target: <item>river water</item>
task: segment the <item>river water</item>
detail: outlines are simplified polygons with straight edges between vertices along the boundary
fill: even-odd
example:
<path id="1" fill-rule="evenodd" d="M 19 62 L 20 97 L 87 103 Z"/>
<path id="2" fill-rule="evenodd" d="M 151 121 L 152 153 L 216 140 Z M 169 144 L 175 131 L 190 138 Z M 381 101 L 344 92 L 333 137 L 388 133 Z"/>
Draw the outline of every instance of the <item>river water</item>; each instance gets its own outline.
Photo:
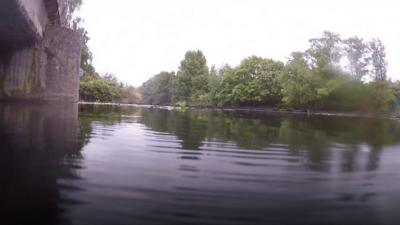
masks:
<path id="1" fill-rule="evenodd" d="M 397 224 L 400 220 L 400 121 L 382 119 L 268 115 L 201 111 L 189 110 L 185 112 L 123 106 L 1 104 L 0 109 L 0 200 L 1 224 L 222 224 Z"/>

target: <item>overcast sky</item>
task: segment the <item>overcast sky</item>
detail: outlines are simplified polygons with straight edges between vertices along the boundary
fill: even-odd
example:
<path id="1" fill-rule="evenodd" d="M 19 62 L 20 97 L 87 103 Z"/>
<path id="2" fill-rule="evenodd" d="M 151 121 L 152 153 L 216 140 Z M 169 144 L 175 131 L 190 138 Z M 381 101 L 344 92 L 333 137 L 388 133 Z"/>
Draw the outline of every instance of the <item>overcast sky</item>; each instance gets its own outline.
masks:
<path id="1" fill-rule="evenodd" d="M 187 50 L 201 49 L 207 57 L 209 67 L 214 64 L 218 67 L 225 63 L 235 66 L 246 56 L 255 55 L 285 61 L 292 51 L 304 51 L 309 46 L 308 39 L 320 36 L 325 29 L 341 34 L 343 38 L 356 35 L 367 40 L 376 37 L 381 38 L 386 47 L 389 66 L 389 77 L 400 80 L 400 6 L 397 0 L 331 0 L 327 1 L 321 0 L 140 0 L 85 0 L 80 13 L 85 21 L 84 26 L 88 31 L 91 38 L 89 45 L 94 55 L 94 65 L 100 73 L 113 73 L 124 82 L 139 86 L 150 77 L 161 71 L 176 71 Z"/>

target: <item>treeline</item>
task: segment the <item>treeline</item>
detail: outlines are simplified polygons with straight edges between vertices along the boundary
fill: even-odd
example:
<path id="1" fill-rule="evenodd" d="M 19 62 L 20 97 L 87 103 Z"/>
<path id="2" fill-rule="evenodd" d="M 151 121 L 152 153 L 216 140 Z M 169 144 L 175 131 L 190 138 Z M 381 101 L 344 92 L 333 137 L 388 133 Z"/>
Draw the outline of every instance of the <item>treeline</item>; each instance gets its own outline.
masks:
<path id="1" fill-rule="evenodd" d="M 97 73 L 92 63 L 93 57 L 91 52 L 87 44 L 89 39 L 85 31 L 84 38 L 81 60 L 81 65 L 82 73 L 80 79 L 80 89 L 79 93 L 80 101 L 93 102 L 103 102 L 126 103 L 137 103 L 141 101 L 140 95 L 136 88 L 130 85 L 125 84 L 119 81 L 114 75 L 110 74 L 101 75 Z"/>
<path id="2" fill-rule="evenodd" d="M 213 66 L 208 68 L 206 59 L 202 51 L 188 51 L 181 63 L 177 72 L 161 72 L 147 81 L 139 88 L 143 103 L 159 105 L 196 105 L 218 107 L 231 107 L 254 106 L 280 107 L 310 110 L 359 111 L 392 112 L 398 109 L 400 98 L 400 85 L 387 79 L 387 64 L 384 45 L 378 38 L 367 42 L 357 37 L 342 39 L 340 35 L 330 32 L 324 32 L 321 38 L 310 39 L 310 46 L 305 52 L 293 52 L 286 63 L 255 56 L 247 57 L 236 67 L 225 65 L 218 69 Z"/>

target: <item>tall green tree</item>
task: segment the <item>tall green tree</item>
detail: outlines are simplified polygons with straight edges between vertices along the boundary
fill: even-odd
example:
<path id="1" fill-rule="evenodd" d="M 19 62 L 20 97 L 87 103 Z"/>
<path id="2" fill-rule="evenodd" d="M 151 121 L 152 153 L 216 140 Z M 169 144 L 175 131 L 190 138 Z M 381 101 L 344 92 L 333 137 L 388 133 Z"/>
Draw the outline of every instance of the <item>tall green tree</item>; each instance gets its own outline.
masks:
<path id="1" fill-rule="evenodd" d="M 385 47 L 380 39 L 373 39 L 369 44 L 371 52 L 372 70 L 372 76 L 375 81 L 370 84 L 373 91 L 372 100 L 373 98 L 373 105 L 375 109 L 382 112 L 386 112 L 392 110 L 396 104 L 395 90 L 391 88 L 389 83 L 387 80 L 387 65 Z"/>
<path id="2" fill-rule="evenodd" d="M 373 69 L 372 74 L 375 81 L 382 81 L 386 80 L 387 76 L 387 64 L 386 57 L 385 48 L 381 40 L 379 39 L 374 39 L 370 42 L 371 56 L 372 63 Z"/>
<path id="3" fill-rule="evenodd" d="M 217 105 L 217 94 L 221 84 L 223 74 L 219 73 L 222 71 L 217 71 L 215 67 L 216 66 L 212 66 L 209 73 L 209 78 L 208 82 L 209 88 L 209 92 L 208 99 L 209 105 L 213 106 Z"/>
<path id="4" fill-rule="evenodd" d="M 139 88 L 142 98 L 143 103 L 147 104 L 162 105 L 166 105 L 171 104 L 173 100 L 173 96 L 175 87 L 176 77 L 174 72 L 166 72 L 164 71 L 154 76 L 147 81 Z"/>
<path id="5" fill-rule="evenodd" d="M 305 53 L 299 52 L 294 52 L 286 65 L 285 70 L 281 78 L 283 97 L 283 102 L 288 106 L 300 108 L 313 108 L 317 103 L 320 99 L 318 91 L 322 86 L 323 81 L 321 77 L 316 75 L 313 71 L 308 65 Z"/>
<path id="6" fill-rule="evenodd" d="M 222 105 L 257 105 L 264 104 L 269 105 L 279 103 L 281 98 L 281 86 L 279 78 L 283 72 L 284 64 L 273 60 L 254 56 L 244 59 L 238 67 L 226 70 L 221 85 L 221 89 L 218 95 Z"/>
<path id="7" fill-rule="evenodd" d="M 359 81 L 361 81 L 364 76 L 369 73 L 368 67 L 370 59 L 369 55 L 368 57 L 369 51 L 368 44 L 363 41 L 364 40 L 357 37 L 353 37 L 343 41 L 344 45 L 344 50 L 346 53 L 347 58 L 349 62 L 349 70 L 350 74 L 354 80 Z"/>
<path id="8" fill-rule="evenodd" d="M 83 79 L 97 78 L 99 77 L 93 65 L 93 54 L 90 50 L 88 44 L 88 43 L 90 39 L 86 30 L 83 30 L 83 38 L 81 54 L 81 65 L 82 74 L 81 74 Z"/>
<path id="9" fill-rule="evenodd" d="M 207 61 L 203 53 L 199 50 L 195 51 L 190 51 L 186 52 L 184 60 L 181 61 L 179 69 L 177 73 L 177 87 L 176 100 L 184 101 L 196 100 L 196 98 L 207 93 L 208 93 L 208 72 Z"/>
<path id="10" fill-rule="evenodd" d="M 341 46 L 340 48 L 341 40 L 340 35 L 332 32 L 324 31 L 322 38 L 314 38 L 309 40 L 310 44 L 311 44 L 310 48 L 306 51 L 309 63 L 315 69 L 319 71 L 321 75 L 323 75 L 328 78 L 332 71 L 336 70 L 339 66 L 339 63 L 342 57 L 341 52 Z"/>

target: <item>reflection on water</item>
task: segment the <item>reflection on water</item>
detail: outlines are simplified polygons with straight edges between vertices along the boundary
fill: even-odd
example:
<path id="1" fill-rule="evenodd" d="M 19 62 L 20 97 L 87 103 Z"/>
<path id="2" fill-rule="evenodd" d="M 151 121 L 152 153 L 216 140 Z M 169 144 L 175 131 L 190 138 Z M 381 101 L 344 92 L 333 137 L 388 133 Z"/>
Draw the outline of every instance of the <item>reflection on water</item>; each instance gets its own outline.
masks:
<path id="1" fill-rule="evenodd" d="M 6 217 L 7 222 L 51 224 L 395 224 L 400 218 L 399 164 L 400 156 L 400 122 L 380 119 L 262 115 L 198 111 L 188 111 L 184 112 L 128 107 L 81 105 L 79 111 L 77 105 L 44 105 L 26 106 L 9 104 L 0 106 L 0 147 L 1 211 Z"/>
<path id="2" fill-rule="evenodd" d="M 78 156 L 79 149 L 77 140 L 78 124 L 78 105 L 48 105 L 38 104 L 27 107 L 22 104 L 1 104 L 0 109 L 0 200 L 1 224 L 20 224 L 29 222 L 33 224 L 53 224 L 59 222 L 58 214 L 61 210 L 60 205 L 64 203 L 59 191 L 64 188 L 58 183 L 58 179 L 81 179 L 71 168 L 75 162 L 66 160 L 71 156 Z"/>

